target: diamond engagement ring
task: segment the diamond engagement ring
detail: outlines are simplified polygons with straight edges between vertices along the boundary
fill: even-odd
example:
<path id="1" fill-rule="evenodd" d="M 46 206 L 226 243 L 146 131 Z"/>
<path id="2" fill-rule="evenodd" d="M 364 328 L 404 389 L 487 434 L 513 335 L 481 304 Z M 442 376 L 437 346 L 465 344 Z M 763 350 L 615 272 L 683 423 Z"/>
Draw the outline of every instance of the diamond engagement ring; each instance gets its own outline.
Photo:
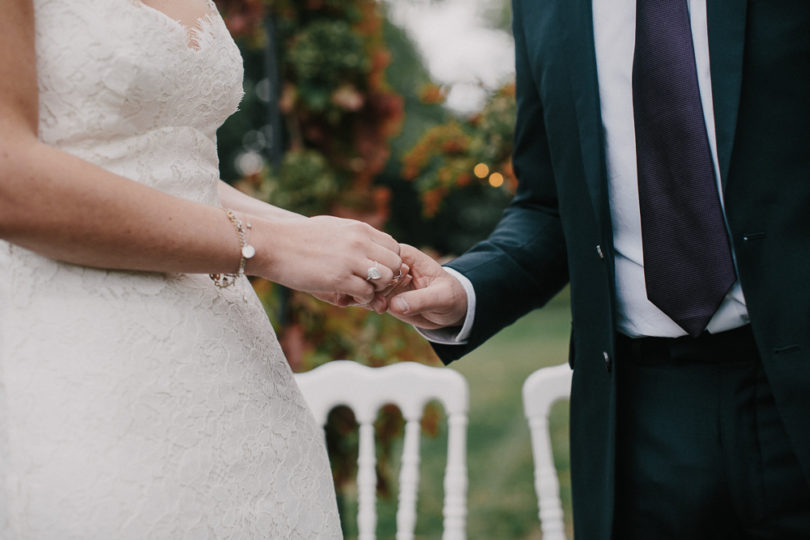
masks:
<path id="1" fill-rule="evenodd" d="M 378 268 L 378 264 L 375 260 L 374 266 L 368 268 L 367 273 L 367 280 L 376 280 L 381 278 L 381 274 Z"/>
<path id="2" fill-rule="evenodd" d="M 402 278 L 402 270 L 400 269 L 397 274 L 393 276 L 392 280 L 395 281 L 397 281 Z"/>

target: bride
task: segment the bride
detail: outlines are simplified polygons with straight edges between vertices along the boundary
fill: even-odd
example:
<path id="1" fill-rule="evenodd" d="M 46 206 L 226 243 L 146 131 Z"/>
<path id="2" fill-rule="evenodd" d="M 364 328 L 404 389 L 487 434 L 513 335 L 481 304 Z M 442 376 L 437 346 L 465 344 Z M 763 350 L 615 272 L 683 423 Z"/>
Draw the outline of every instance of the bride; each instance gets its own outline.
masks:
<path id="1" fill-rule="evenodd" d="M 4 0 L 0 22 L 0 394 L 0 533 L 1 539 L 334 538 L 341 535 L 322 433 L 306 408 L 261 305 L 243 274 L 255 275 L 344 304 L 381 302 L 380 292 L 397 280 L 402 262 L 394 239 L 361 223 L 329 217 L 304 218 L 246 197 L 218 180 L 215 130 L 241 101 L 241 56 L 210 0 Z"/>

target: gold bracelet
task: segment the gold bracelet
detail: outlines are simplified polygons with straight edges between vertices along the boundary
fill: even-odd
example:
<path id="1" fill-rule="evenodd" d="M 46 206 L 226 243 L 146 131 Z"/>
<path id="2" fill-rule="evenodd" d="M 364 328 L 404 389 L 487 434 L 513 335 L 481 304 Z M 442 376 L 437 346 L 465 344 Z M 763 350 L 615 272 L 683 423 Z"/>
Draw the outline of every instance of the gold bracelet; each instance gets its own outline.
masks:
<path id="1" fill-rule="evenodd" d="M 240 259 L 238 273 L 213 273 L 209 275 L 216 286 L 220 288 L 226 288 L 234 284 L 240 277 L 244 276 L 244 272 L 247 260 L 255 256 L 256 252 L 255 248 L 247 242 L 247 231 L 252 229 L 251 223 L 247 222 L 244 225 L 237 215 L 231 209 L 223 208 L 229 220 L 233 225 L 236 230 L 240 244 Z"/>

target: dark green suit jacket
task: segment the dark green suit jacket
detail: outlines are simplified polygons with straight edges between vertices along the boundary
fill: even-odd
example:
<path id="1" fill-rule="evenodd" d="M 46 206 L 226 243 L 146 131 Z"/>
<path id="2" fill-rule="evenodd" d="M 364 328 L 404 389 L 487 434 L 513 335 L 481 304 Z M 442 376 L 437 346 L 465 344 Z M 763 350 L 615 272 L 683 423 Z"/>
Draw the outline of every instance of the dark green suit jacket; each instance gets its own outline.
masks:
<path id="1" fill-rule="evenodd" d="M 491 237 L 448 265 L 470 278 L 477 296 L 474 328 L 467 346 L 434 346 L 445 363 L 459 358 L 526 313 L 541 306 L 570 280 L 572 304 L 571 363 L 574 369 L 571 406 L 571 451 L 575 528 L 578 539 L 609 539 L 613 519 L 616 394 L 621 385 L 614 368 L 615 298 L 611 228 L 590 0 L 514 0 L 518 108 L 514 161 L 520 188 Z M 754 334 L 781 415 L 806 476 L 810 479 L 810 7 L 808 0 L 707 0 L 710 57 L 718 152 L 727 215 Z"/>

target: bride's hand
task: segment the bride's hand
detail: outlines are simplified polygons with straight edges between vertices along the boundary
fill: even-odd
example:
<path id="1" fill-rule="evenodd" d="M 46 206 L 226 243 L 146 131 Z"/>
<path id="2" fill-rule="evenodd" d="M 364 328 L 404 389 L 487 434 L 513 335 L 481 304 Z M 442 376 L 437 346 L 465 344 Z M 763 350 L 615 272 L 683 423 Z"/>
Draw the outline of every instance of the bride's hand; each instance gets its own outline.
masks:
<path id="1" fill-rule="evenodd" d="M 325 302 L 341 307 L 346 307 L 350 306 L 361 307 L 382 314 L 386 312 L 388 308 L 388 300 L 393 296 L 408 289 L 412 279 L 409 267 L 403 263 L 400 270 L 399 277 L 395 276 L 390 286 L 383 290 L 375 292 L 373 300 L 369 303 L 363 303 L 348 295 L 331 293 L 327 294 L 321 293 L 313 293 L 313 296 Z"/>
<path id="2" fill-rule="evenodd" d="M 398 243 L 390 236 L 362 222 L 328 216 L 319 216 L 311 218 L 270 222 L 261 220 L 255 221 L 249 242 L 255 246 L 257 253 L 249 262 L 246 271 L 294 289 L 314 294 L 340 305 L 356 304 L 369 305 L 373 303 L 376 295 L 390 288 L 402 265 Z M 372 280 L 374 272 L 375 267 L 379 277 Z"/>

